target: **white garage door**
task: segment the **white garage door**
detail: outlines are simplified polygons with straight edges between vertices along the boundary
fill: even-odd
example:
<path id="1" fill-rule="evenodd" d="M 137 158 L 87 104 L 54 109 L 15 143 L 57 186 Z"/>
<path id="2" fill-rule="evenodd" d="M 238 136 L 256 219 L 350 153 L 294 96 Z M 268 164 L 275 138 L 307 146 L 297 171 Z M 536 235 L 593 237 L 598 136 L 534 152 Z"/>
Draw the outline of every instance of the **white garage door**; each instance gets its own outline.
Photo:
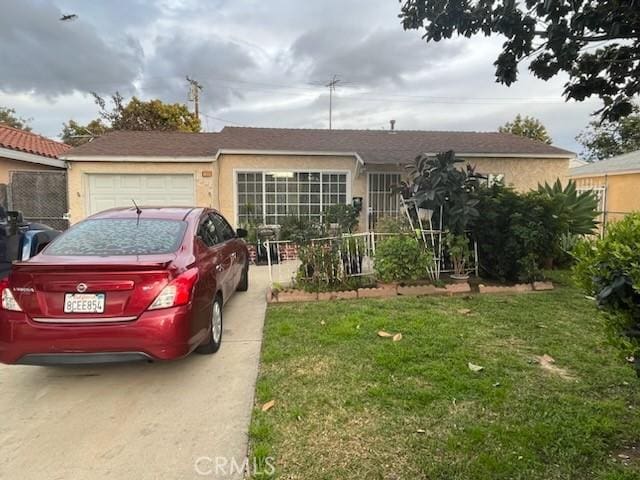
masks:
<path id="1" fill-rule="evenodd" d="M 89 215 L 111 208 L 132 206 L 132 199 L 140 206 L 144 205 L 151 206 L 190 206 L 195 205 L 194 183 L 194 175 L 184 174 L 90 174 L 88 183 L 89 195 Z"/>

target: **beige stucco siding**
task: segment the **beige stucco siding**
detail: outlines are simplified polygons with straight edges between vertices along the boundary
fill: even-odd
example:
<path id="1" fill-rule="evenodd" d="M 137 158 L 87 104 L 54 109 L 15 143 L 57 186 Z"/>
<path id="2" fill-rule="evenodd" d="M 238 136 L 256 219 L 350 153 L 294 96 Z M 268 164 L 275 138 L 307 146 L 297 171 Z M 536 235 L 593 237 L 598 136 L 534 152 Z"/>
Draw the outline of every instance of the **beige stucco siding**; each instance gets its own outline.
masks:
<path id="1" fill-rule="evenodd" d="M 35 171 L 64 170 L 59 168 L 51 166 L 39 164 L 1 157 L 0 158 L 0 183 L 7 184 L 10 182 L 10 175 L 12 171 Z"/>
<path id="2" fill-rule="evenodd" d="M 351 182 L 351 191 L 347 190 L 347 201 L 350 202 L 353 196 L 365 197 L 366 187 L 362 176 L 356 177 L 357 163 L 355 156 L 325 156 L 303 155 L 234 155 L 222 155 L 218 158 L 219 178 L 219 204 L 216 206 L 221 212 L 233 225 L 237 227 L 236 196 L 235 187 L 236 183 L 235 172 L 240 171 L 326 171 L 347 172 Z M 364 218 L 363 211 L 361 222 Z"/>
<path id="3" fill-rule="evenodd" d="M 87 215 L 87 175 L 93 173 L 124 174 L 194 174 L 196 186 L 195 196 L 197 205 L 218 208 L 235 227 L 237 220 L 236 189 L 236 171 L 331 171 L 347 173 L 350 181 L 346 199 L 350 203 L 353 197 L 363 197 L 363 208 L 360 218 L 360 229 L 367 229 L 368 172 L 396 172 L 406 175 L 406 169 L 401 165 L 361 165 L 353 155 L 293 155 L 271 154 L 221 154 L 216 161 L 212 156 L 211 162 L 172 162 L 168 161 L 128 162 L 121 161 L 101 162 L 73 161 L 68 171 L 69 207 L 72 224 L 82 219 Z M 569 159 L 509 158 L 471 158 L 467 161 L 476 166 L 479 173 L 504 174 L 506 183 L 521 191 L 526 191 L 537 187 L 538 183 L 552 182 L 559 178 L 564 182 L 568 175 Z M 202 176 L 206 173 L 212 176 Z"/>
<path id="4" fill-rule="evenodd" d="M 549 183 L 555 182 L 559 178 L 563 183 L 567 181 L 569 173 L 569 158 L 562 159 L 532 158 L 467 158 L 466 161 L 470 164 L 476 166 L 476 172 L 483 174 L 504 174 L 504 181 L 506 186 L 513 186 L 516 190 L 524 192 L 537 188 L 538 184 Z"/>
<path id="5" fill-rule="evenodd" d="M 204 206 L 208 207 L 215 206 L 214 197 L 214 187 L 217 182 L 215 163 L 203 163 L 187 162 L 183 163 L 155 162 L 82 162 L 74 161 L 68 169 L 68 194 L 70 219 L 71 223 L 75 223 L 86 217 L 88 201 L 88 174 L 190 174 L 194 175 L 195 185 L 195 197 L 197 206 Z M 203 173 L 211 172 L 212 176 L 203 176 Z"/>
<path id="6" fill-rule="evenodd" d="M 578 188 L 592 188 L 605 187 L 606 191 L 605 204 L 606 222 L 613 221 L 621 218 L 627 213 L 640 211 L 640 196 L 638 192 L 640 189 L 640 172 L 631 173 L 602 175 L 598 175 L 582 177 L 575 177 L 574 179 Z"/>

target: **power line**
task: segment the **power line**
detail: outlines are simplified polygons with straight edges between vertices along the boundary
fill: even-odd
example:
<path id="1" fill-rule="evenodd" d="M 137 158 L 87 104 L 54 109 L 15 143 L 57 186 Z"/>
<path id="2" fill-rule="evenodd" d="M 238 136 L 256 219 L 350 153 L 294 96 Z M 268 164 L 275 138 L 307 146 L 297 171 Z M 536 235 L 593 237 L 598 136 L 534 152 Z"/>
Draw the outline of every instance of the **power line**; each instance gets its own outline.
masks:
<path id="1" fill-rule="evenodd" d="M 202 115 L 208 118 L 219 121 L 219 122 L 232 124 L 238 126 L 245 126 L 247 125 L 237 122 L 233 121 L 219 117 L 204 113 Z"/>

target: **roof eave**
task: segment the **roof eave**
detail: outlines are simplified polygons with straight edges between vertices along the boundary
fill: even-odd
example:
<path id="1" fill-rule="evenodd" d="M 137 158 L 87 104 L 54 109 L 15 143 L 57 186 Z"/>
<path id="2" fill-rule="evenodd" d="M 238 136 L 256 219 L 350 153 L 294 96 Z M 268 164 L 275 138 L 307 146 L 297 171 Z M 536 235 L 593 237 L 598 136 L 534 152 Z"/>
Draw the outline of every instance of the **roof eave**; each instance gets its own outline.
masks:
<path id="1" fill-rule="evenodd" d="M 60 168 L 66 168 L 66 163 L 62 160 L 41 155 L 34 154 L 8 148 L 0 147 L 0 157 L 32 163 L 50 166 Z"/>
<path id="2" fill-rule="evenodd" d="M 569 176 L 572 178 L 579 178 L 598 177 L 619 175 L 632 174 L 640 174 L 640 168 L 630 168 L 632 169 L 617 170 L 607 171 L 585 172 L 575 172 L 575 173 L 570 170 Z"/>
<path id="3" fill-rule="evenodd" d="M 160 162 L 167 163 L 176 162 L 199 163 L 208 163 L 216 160 L 214 155 L 206 156 L 181 156 L 151 155 L 147 156 L 133 155 L 65 155 L 60 157 L 65 160 L 73 162 L 139 162 L 143 163 L 154 162 Z"/>
<path id="4" fill-rule="evenodd" d="M 220 155 L 275 155 L 298 156 L 337 156 L 354 157 L 362 167 L 364 165 L 364 161 L 358 153 L 353 151 L 316 151 L 294 150 L 279 150 L 257 149 L 219 149 L 215 157 L 216 161 Z"/>

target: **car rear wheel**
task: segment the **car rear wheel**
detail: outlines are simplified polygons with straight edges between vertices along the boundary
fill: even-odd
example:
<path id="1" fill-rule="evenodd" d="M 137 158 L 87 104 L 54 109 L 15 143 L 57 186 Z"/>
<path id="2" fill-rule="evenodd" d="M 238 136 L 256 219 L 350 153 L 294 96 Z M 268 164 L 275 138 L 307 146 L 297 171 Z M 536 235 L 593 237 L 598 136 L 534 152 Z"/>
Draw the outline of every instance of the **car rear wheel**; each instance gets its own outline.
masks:
<path id="1" fill-rule="evenodd" d="M 239 291 L 244 292 L 248 290 L 248 272 L 249 266 L 250 265 L 246 264 L 243 270 L 241 278 L 239 283 L 237 287 L 237 291 Z"/>
<path id="2" fill-rule="evenodd" d="M 221 345 L 223 321 L 222 306 L 222 299 L 218 296 L 213 303 L 212 310 L 210 328 L 207 342 L 203 344 L 196 349 L 196 353 L 207 354 L 212 354 L 218 351 Z"/>

